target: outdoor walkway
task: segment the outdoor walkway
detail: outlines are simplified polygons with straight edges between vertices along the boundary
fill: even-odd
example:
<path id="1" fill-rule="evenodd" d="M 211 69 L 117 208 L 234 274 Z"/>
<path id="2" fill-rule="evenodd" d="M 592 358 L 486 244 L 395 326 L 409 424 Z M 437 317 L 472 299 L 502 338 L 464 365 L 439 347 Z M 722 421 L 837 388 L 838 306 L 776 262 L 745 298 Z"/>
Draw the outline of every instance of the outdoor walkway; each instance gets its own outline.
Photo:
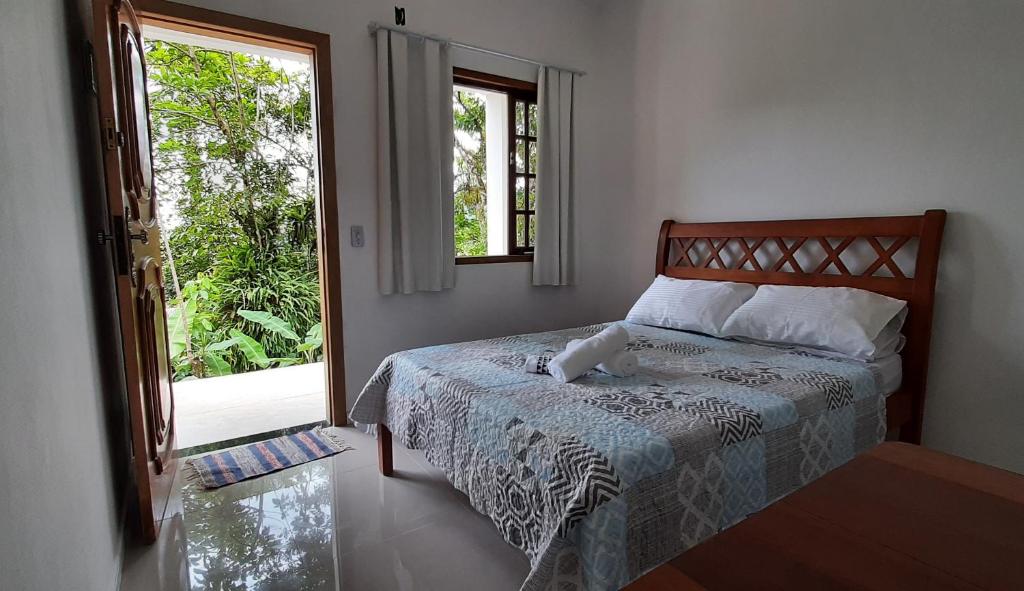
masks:
<path id="1" fill-rule="evenodd" d="M 182 449 L 314 422 L 326 419 L 325 370 L 322 362 L 297 366 L 271 369 L 227 376 L 177 382 L 173 385 L 175 401 L 175 416 L 177 431 L 177 448 Z"/>

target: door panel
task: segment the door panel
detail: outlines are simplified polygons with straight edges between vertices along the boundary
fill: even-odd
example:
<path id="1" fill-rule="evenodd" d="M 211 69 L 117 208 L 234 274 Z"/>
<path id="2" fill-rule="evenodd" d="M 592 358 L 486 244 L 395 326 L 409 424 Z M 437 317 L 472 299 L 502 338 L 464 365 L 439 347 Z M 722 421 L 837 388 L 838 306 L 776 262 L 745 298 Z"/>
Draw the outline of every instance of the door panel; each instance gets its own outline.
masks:
<path id="1" fill-rule="evenodd" d="M 156 222 L 156 204 L 152 194 L 153 177 L 148 109 L 145 81 L 145 64 L 138 30 L 125 23 L 120 26 L 119 36 L 121 61 L 120 90 L 124 100 L 122 107 L 126 123 L 123 130 L 126 135 L 126 150 L 128 157 L 123 160 L 123 176 L 129 181 L 127 195 L 134 218 L 147 226 Z"/>
<path id="2" fill-rule="evenodd" d="M 118 301 L 132 437 L 132 449 L 142 537 L 147 542 L 155 541 L 167 504 L 177 464 L 174 454 L 174 402 L 171 379 L 160 246 L 160 231 L 156 196 L 153 187 L 152 157 L 141 28 L 128 0 L 94 0 L 94 23 L 99 113 L 103 139 L 105 182 L 112 231 L 110 239 L 115 251 Z"/>
<path id="3" fill-rule="evenodd" d="M 172 420 L 173 401 L 171 393 L 171 372 L 164 303 L 163 277 L 159 261 L 148 257 L 137 266 L 137 319 L 140 339 L 139 344 L 142 375 L 144 376 L 142 396 L 149 431 L 154 435 L 147 441 L 149 459 L 156 463 L 155 470 L 159 475 L 169 460 L 168 456 L 173 450 L 166 447 L 171 435 L 169 431 Z"/>

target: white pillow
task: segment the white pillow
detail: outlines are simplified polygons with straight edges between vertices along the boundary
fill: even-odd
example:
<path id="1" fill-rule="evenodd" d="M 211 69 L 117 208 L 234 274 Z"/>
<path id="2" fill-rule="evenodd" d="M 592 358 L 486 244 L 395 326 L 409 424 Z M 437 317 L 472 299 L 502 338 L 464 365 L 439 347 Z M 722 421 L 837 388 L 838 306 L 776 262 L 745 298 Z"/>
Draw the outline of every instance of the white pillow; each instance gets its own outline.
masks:
<path id="1" fill-rule="evenodd" d="M 727 282 L 677 279 L 659 275 L 631 309 L 626 318 L 628 322 L 639 324 L 698 332 L 717 336 L 721 334 L 723 324 L 736 309 L 753 296 L 756 290 L 755 285 Z"/>
<path id="2" fill-rule="evenodd" d="M 869 361 L 885 353 L 892 353 L 899 345 L 899 329 L 905 316 L 906 302 L 865 290 L 841 287 L 813 287 L 762 285 L 751 299 L 741 306 L 724 324 L 723 336 L 753 339 L 762 342 L 781 343 L 826 350 L 864 361 Z M 891 321 L 896 331 L 881 334 Z"/>
<path id="3" fill-rule="evenodd" d="M 882 330 L 877 338 L 872 341 L 875 348 L 874 354 L 866 360 L 842 353 L 816 347 L 797 345 L 784 345 L 795 350 L 828 357 L 837 357 L 869 362 L 875 362 L 901 352 L 906 342 L 906 337 L 902 334 L 901 329 L 907 315 L 907 307 L 900 311 Z M 740 336 L 730 337 L 745 342 L 770 346 L 780 346 L 779 342 L 767 341 Z"/>

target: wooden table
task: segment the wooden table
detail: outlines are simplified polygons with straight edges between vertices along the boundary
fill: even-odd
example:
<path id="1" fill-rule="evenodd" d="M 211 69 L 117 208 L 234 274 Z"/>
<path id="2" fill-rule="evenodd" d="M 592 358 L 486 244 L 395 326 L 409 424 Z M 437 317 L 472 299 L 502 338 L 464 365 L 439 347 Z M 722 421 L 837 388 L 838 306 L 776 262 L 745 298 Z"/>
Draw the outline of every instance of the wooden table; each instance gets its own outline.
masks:
<path id="1" fill-rule="evenodd" d="M 686 552 L 625 588 L 630 591 L 763 589 L 767 590 L 1024 589 L 1024 477 L 917 446 L 886 442 L 741 523 Z"/>

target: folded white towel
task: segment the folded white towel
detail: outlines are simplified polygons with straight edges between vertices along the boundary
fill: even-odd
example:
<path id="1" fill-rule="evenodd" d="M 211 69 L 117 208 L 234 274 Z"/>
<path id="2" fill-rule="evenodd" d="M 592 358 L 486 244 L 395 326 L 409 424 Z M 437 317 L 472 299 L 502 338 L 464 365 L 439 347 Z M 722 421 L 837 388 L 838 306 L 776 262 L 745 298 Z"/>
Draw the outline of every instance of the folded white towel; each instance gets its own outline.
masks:
<path id="1" fill-rule="evenodd" d="M 615 353 L 624 349 L 629 339 L 629 334 L 623 327 L 617 324 L 613 324 L 594 336 L 586 339 L 572 350 L 568 349 L 554 357 L 548 364 L 548 370 L 551 375 L 563 383 L 570 382 L 594 367 L 610 358 Z"/>
<path id="2" fill-rule="evenodd" d="M 612 356 L 596 366 L 597 370 L 616 377 L 630 377 L 635 375 L 638 365 L 638 358 L 636 354 L 630 351 L 620 350 L 613 354 Z M 574 339 L 568 343 L 566 349 L 570 350 L 574 349 L 585 340 L 581 339 Z"/>

